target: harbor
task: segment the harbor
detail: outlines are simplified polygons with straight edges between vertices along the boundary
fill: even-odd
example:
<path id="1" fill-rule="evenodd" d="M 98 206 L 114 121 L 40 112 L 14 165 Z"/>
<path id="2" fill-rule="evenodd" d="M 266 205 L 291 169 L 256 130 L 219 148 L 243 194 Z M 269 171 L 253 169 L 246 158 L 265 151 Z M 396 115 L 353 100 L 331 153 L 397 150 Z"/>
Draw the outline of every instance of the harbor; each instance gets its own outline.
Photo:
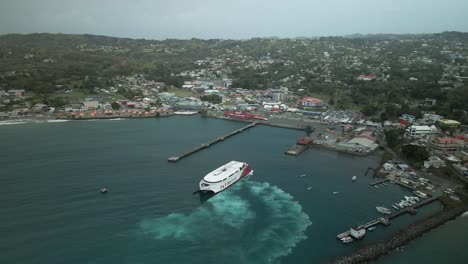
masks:
<path id="1" fill-rule="evenodd" d="M 176 162 L 183 158 L 184 158 L 197 152 L 205 148 L 207 148 L 213 145 L 237 134 L 244 132 L 244 131 L 257 125 L 257 122 L 254 122 L 235 130 L 229 133 L 215 139 L 209 142 L 202 144 L 199 146 L 195 148 L 183 153 L 176 156 L 169 157 L 168 160 L 170 162 Z"/>

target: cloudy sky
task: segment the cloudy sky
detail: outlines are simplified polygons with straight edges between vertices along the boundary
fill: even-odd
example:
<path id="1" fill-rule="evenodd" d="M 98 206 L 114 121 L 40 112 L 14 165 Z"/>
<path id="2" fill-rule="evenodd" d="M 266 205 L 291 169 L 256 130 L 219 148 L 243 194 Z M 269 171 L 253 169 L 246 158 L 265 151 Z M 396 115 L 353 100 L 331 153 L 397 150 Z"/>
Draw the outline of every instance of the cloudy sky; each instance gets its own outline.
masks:
<path id="1" fill-rule="evenodd" d="M 124 37 L 154 39 L 177 38 L 244 38 L 274 36 L 283 37 L 344 35 L 358 33 L 429 33 L 447 31 L 468 31 L 468 0 L 280 0 L 130 0 L 0 0 L 0 34 L 48 32 L 55 33 L 84 33 Z"/>

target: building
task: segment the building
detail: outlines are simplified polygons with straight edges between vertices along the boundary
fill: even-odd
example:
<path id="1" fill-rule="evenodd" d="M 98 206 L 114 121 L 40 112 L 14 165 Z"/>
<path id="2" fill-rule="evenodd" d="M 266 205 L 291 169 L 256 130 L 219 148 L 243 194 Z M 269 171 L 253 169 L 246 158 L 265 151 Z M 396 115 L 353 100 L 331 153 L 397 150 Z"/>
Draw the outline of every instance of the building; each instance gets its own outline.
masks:
<path id="1" fill-rule="evenodd" d="M 428 135 L 436 132 L 437 130 L 434 126 L 428 127 L 430 126 L 420 126 L 412 125 L 405 130 L 405 137 L 409 138 L 413 138 L 415 139 L 424 137 Z"/>
<path id="2" fill-rule="evenodd" d="M 436 101 L 438 100 L 434 99 L 426 98 L 424 102 L 424 105 L 427 106 L 432 106 L 436 105 Z"/>
<path id="3" fill-rule="evenodd" d="M 83 101 L 83 106 L 88 109 L 97 109 L 99 106 L 99 101 Z"/>
<path id="4" fill-rule="evenodd" d="M 315 98 L 310 97 L 307 97 L 300 99 L 298 103 L 299 106 L 302 107 L 306 108 L 311 107 L 317 108 L 319 107 L 323 107 L 324 105 L 323 101 Z"/>
<path id="5" fill-rule="evenodd" d="M 376 79 L 378 77 L 375 75 L 361 75 L 356 78 L 359 80 L 368 81 Z"/>
<path id="6" fill-rule="evenodd" d="M 457 152 L 459 149 L 459 144 L 458 144 L 456 139 L 449 137 L 437 137 L 439 138 L 434 138 L 430 140 L 428 146 L 430 151 L 431 151 L 443 154 Z"/>
<path id="7" fill-rule="evenodd" d="M 408 114 L 402 114 L 402 116 L 400 118 L 405 120 L 409 122 L 410 123 L 414 123 L 416 119 L 416 117 L 412 115 Z"/>
<path id="8" fill-rule="evenodd" d="M 455 120 L 445 119 L 441 119 L 437 121 L 437 123 L 440 127 L 447 128 L 457 128 L 459 127 L 461 123 Z"/>
<path id="9" fill-rule="evenodd" d="M 283 93 L 272 93 L 272 96 L 273 100 L 278 102 L 280 101 L 284 101 L 286 98 L 285 94 Z"/>
<path id="10" fill-rule="evenodd" d="M 0 97 L 5 96 L 8 94 L 3 90 L 0 90 Z"/>
<path id="11" fill-rule="evenodd" d="M 366 232 L 364 228 L 360 229 L 358 229 L 354 227 L 350 229 L 350 235 L 356 239 L 361 239 L 365 236 Z"/>
<path id="12" fill-rule="evenodd" d="M 446 166 L 446 162 L 438 157 L 436 156 L 430 156 L 427 161 L 424 161 L 424 167 L 427 169 L 431 167 L 438 168 L 444 167 Z"/>
<path id="13" fill-rule="evenodd" d="M 8 90 L 7 92 L 10 96 L 19 97 L 24 96 L 25 92 L 26 91 L 22 89 L 20 90 Z"/>

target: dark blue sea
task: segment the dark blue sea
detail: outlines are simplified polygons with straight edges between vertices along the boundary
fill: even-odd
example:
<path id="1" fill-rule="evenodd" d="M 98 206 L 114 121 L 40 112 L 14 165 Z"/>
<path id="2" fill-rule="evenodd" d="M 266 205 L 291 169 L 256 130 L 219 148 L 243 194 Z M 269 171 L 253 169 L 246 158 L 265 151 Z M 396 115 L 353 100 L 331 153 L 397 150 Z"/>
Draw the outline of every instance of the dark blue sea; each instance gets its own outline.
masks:
<path id="1" fill-rule="evenodd" d="M 210 147 L 176 163 L 168 163 L 166 159 L 245 125 L 237 122 L 197 117 L 176 116 L 162 119 L 78 121 L 52 123 L 46 122 L 30 122 L 13 125 L 7 123 L 0 125 L 0 263 L 270 263 L 324 263 L 364 245 L 385 237 L 402 225 L 408 224 L 441 208 L 436 202 L 420 210 L 416 216 L 402 216 L 387 227 L 380 226 L 363 240 L 345 245 L 336 239 L 337 234 L 378 216 L 374 206 L 383 205 L 388 206 L 400 200 L 408 191 L 392 184 L 378 189 L 369 186 L 375 179 L 364 175 L 368 167 L 377 167 L 379 156 L 357 157 L 325 150 L 311 149 L 296 157 L 284 155 L 284 151 L 304 132 L 286 129 L 258 126 Z M 240 181 L 227 190 L 204 202 L 192 194 L 201 178 L 207 173 L 230 160 L 246 161 L 255 172 L 252 177 Z M 105 186 L 109 191 L 104 195 L 98 191 Z M 359 178 L 355 183 L 350 180 L 353 174 Z"/>

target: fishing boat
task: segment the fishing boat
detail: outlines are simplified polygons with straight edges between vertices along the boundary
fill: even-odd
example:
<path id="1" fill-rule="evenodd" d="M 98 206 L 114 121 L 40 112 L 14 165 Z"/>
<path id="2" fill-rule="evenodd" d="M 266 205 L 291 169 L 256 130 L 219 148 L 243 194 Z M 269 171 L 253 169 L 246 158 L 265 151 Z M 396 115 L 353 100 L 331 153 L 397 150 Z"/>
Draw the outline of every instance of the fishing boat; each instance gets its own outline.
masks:
<path id="1" fill-rule="evenodd" d="M 370 227 L 366 230 L 371 231 L 373 231 L 377 228 L 374 226 Z"/>
<path id="2" fill-rule="evenodd" d="M 103 194 L 108 192 L 108 189 L 106 188 L 102 188 L 101 187 L 100 192 Z"/>
<path id="3" fill-rule="evenodd" d="M 353 182 L 357 180 L 357 176 L 352 176 L 352 180 Z"/>

